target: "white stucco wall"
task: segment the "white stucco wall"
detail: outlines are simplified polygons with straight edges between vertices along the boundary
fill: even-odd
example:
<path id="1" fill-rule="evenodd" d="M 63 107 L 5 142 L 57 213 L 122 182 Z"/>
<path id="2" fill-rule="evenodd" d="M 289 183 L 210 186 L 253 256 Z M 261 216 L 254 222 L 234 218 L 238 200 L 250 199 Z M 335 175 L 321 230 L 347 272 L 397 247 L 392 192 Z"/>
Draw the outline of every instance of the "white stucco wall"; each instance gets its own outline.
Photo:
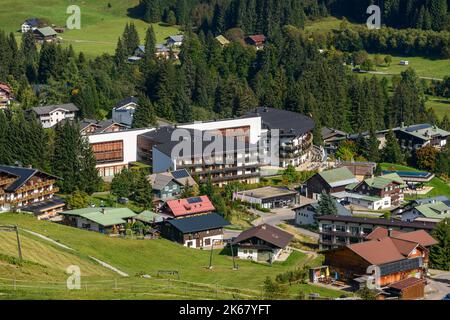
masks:
<path id="1" fill-rule="evenodd" d="M 123 162 L 117 162 L 97 165 L 97 168 L 108 167 L 119 165 L 126 165 L 132 162 L 137 161 L 137 136 L 151 131 L 156 130 L 153 128 L 147 128 L 143 129 L 131 130 L 106 133 L 94 134 L 86 136 L 88 139 L 90 144 L 107 142 L 118 141 L 123 141 L 124 154 L 123 155 Z"/>
<path id="2" fill-rule="evenodd" d="M 248 126 L 250 127 L 250 143 L 255 144 L 258 142 L 261 135 L 261 127 L 262 123 L 261 121 L 261 117 L 251 117 L 253 118 L 248 118 L 225 120 L 217 121 L 201 122 L 189 124 L 183 124 L 178 126 L 179 128 L 194 129 L 202 131 L 215 130 L 230 128 L 234 128 Z"/>
<path id="3" fill-rule="evenodd" d="M 296 210 L 295 211 L 295 220 L 296 224 L 303 225 L 310 225 L 314 224 L 314 217 L 315 213 L 314 212 L 307 209 L 307 208 L 304 207 Z"/>
<path id="4" fill-rule="evenodd" d="M 133 122 L 133 119 L 136 108 L 136 104 L 132 103 L 129 104 L 119 109 L 115 108 L 112 111 L 112 120 L 116 122 L 131 126 Z"/>

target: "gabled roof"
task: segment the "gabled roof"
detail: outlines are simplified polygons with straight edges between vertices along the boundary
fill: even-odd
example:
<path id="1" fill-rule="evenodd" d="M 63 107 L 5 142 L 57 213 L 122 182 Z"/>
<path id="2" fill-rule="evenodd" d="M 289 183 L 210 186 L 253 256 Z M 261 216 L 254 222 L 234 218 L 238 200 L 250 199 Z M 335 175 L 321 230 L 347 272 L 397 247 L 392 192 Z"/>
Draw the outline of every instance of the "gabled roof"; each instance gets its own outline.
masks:
<path id="1" fill-rule="evenodd" d="M 122 127 L 123 129 L 127 129 L 128 127 L 122 124 L 116 122 L 111 119 L 107 120 L 99 120 L 101 121 L 90 119 L 84 119 L 80 121 L 80 130 L 82 131 L 86 129 L 90 126 L 96 127 L 95 128 L 95 130 L 90 134 L 95 133 L 102 133 L 112 126 L 114 125 Z"/>
<path id="2" fill-rule="evenodd" d="M 446 196 L 441 195 L 439 196 L 433 197 L 420 199 L 416 199 L 411 201 L 412 202 L 419 205 L 436 203 L 437 202 L 444 202 L 449 200 L 450 199 Z"/>
<path id="3" fill-rule="evenodd" d="M 400 290 L 400 291 L 410 287 L 416 286 L 416 285 L 424 283 L 426 281 L 423 279 L 421 279 L 413 277 L 409 277 L 399 281 L 389 284 L 388 287 L 393 289 Z"/>
<path id="4" fill-rule="evenodd" d="M 356 178 L 349 169 L 345 167 L 340 167 L 342 168 L 339 168 L 323 171 L 317 174 L 320 175 L 330 186 L 331 187 L 335 187 L 347 185 L 353 183 L 357 183 L 358 181 Z"/>
<path id="5" fill-rule="evenodd" d="M 137 105 L 139 100 L 138 99 L 138 98 L 133 96 L 129 96 L 119 101 L 114 108 L 115 109 L 119 109 L 123 107 L 128 105 L 129 104 L 135 104 Z"/>
<path id="6" fill-rule="evenodd" d="M 152 211 L 146 210 L 135 216 L 134 219 L 137 220 L 147 223 L 155 223 L 162 222 L 164 219 L 161 215 Z"/>
<path id="7" fill-rule="evenodd" d="M 4 83 L 0 83 L 0 90 L 2 90 L 8 93 L 9 94 L 11 94 L 12 90 L 10 86 L 8 84 Z"/>
<path id="8" fill-rule="evenodd" d="M 34 107 L 31 109 L 38 115 L 46 115 L 58 109 L 61 109 L 67 112 L 77 112 L 79 109 L 72 103 L 66 103 L 68 104 L 53 105 Z"/>
<path id="9" fill-rule="evenodd" d="M 183 42 L 184 38 L 184 36 L 182 35 L 172 35 L 174 36 L 169 36 L 169 40 L 172 40 L 174 42 Z"/>
<path id="10" fill-rule="evenodd" d="M 389 185 L 389 184 L 394 183 L 398 184 L 401 186 L 405 186 L 405 183 L 401 177 L 396 173 L 392 173 L 388 174 L 364 180 L 365 183 L 369 186 L 376 189 L 382 189 Z"/>
<path id="11" fill-rule="evenodd" d="M 44 36 L 44 37 L 57 35 L 57 32 L 52 28 L 48 26 L 47 27 L 39 28 L 34 31 L 38 32 Z"/>
<path id="12" fill-rule="evenodd" d="M 265 35 L 261 34 L 257 34 L 259 35 L 251 35 L 246 38 L 252 41 L 252 42 L 257 43 L 265 42 L 266 40 L 266 39 Z"/>
<path id="13" fill-rule="evenodd" d="M 426 124 L 419 124 L 413 125 L 406 127 L 401 127 L 397 130 L 425 141 L 431 140 L 432 138 L 436 136 L 444 138 L 450 136 L 450 132 L 448 132 L 444 130 L 430 124 L 424 123 Z"/>
<path id="14" fill-rule="evenodd" d="M 405 256 L 400 252 L 398 248 L 394 242 L 391 238 L 383 238 L 379 240 L 374 240 L 353 244 L 345 246 L 355 253 L 368 262 L 374 265 L 379 265 L 405 259 Z"/>
<path id="15" fill-rule="evenodd" d="M 424 230 L 419 230 L 408 232 L 401 231 L 397 230 L 391 230 L 391 234 L 390 238 L 393 238 L 406 241 L 417 243 L 424 247 L 428 247 L 438 243 L 431 235 Z M 389 235 L 389 230 L 382 227 L 378 227 L 370 233 L 365 239 L 370 240 L 376 240 L 388 237 Z"/>
<path id="16" fill-rule="evenodd" d="M 279 248 L 285 248 L 290 242 L 294 236 L 287 232 L 276 227 L 267 224 L 263 224 L 249 229 L 242 232 L 233 242 L 233 244 L 238 244 L 244 242 L 249 239 L 254 238 L 258 238 Z"/>
<path id="17" fill-rule="evenodd" d="M 166 204 L 169 209 L 173 215 L 173 216 L 177 217 L 195 214 L 205 213 L 210 212 L 215 210 L 215 208 L 207 196 L 203 195 L 205 196 L 194 197 L 182 199 L 172 200 L 167 201 Z"/>
<path id="18" fill-rule="evenodd" d="M 35 175 L 39 173 L 46 175 L 53 178 L 58 179 L 57 177 L 44 172 L 42 172 L 36 169 L 30 168 L 19 167 L 9 166 L 0 165 L 0 172 L 4 172 L 17 177 L 17 179 L 4 190 L 10 192 L 14 192 L 19 189 L 29 180 Z"/>
<path id="19" fill-rule="evenodd" d="M 196 185 L 195 180 L 191 176 L 186 169 L 181 169 L 176 171 L 159 173 L 150 175 L 148 178 L 151 184 L 153 189 L 157 190 L 161 190 L 165 187 L 172 181 L 179 184 L 181 186 L 186 186 L 186 182 L 190 187 Z"/>
<path id="20" fill-rule="evenodd" d="M 221 45 L 226 45 L 230 43 L 230 42 L 227 38 L 222 35 L 220 35 L 215 38 Z"/>
<path id="21" fill-rule="evenodd" d="M 184 234 L 189 233 L 223 228 L 225 226 L 230 225 L 230 223 L 217 213 L 208 214 L 178 219 L 169 220 L 168 223 L 178 230 Z"/>
<path id="22" fill-rule="evenodd" d="M 85 208 L 75 210 L 65 211 L 61 213 L 62 215 L 75 216 L 81 217 L 94 222 L 104 227 L 110 227 L 108 226 L 118 225 L 126 223 L 126 219 L 132 218 L 136 216 L 134 212 L 127 208 Z"/>
<path id="23" fill-rule="evenodd" d="M 37 27 L 39 24 L 39 19 L 35 18 L 28 18 L 30 19 L 26 19 L 23 24 L 27 24 L 31 26 L 32 27 Z"/>
<path id="24" fill-rule="evenodd" d="M 448 201 L 443 202 L 441 201 L 437 201 L 439 202 L 425 204 L 417 206 L 414 209 L 416 210 L 422 215 L 427 218 L 436 219 L 441 219 L 450 218 L 450 203 L 448 203 Z"/>

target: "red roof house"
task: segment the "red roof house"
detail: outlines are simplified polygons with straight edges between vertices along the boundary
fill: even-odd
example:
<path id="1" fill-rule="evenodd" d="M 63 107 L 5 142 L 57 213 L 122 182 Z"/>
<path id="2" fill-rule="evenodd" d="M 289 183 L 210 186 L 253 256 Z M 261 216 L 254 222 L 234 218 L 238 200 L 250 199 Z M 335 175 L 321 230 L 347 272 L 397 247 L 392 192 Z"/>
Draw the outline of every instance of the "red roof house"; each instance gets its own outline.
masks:
<path id="1" fill-rule="evenodd" d="M 176 218 L 198 214 L 207 213 L 215 211 L 215 208 L 207 196 L 202 196 L 198 197 L 194 197 L 182 199 L 170 200 L 166 202 L 165 208 L 166 212 Z"/>
<path id="2" fill-rule="evenodd" d="M 255 46 L 258 50 L 263 49 L 266 42 L 266 38 L 264 35 L 260 34 L 258 35 L 253 35 L 249 36 L 246 38 L 246 42 L 250 45 Z"/>
<path id="3" fill-rule="evenodd" d="M 11 100 L 12 100 L 12 90 L 10 86 L 8 84 L 4 83 L 0 83 L 0 108 L 9 105 Z"/>

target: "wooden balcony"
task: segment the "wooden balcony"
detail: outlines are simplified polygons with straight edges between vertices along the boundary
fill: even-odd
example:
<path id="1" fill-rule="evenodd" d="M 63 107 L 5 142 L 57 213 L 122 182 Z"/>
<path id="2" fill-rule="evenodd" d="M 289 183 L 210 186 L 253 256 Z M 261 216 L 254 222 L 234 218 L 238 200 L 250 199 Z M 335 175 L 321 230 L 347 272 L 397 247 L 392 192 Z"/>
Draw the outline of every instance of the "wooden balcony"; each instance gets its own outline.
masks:
<path id="1" fill-rule="evenodd" d="M 48 195 L 56 193 L 59 191 L 59 188 L 55 187 L 51 190 L 46 190 L 43 192 L 37 193 L 33 193 L 20 198 L 16 198 L 12 201 L 11 202 L 13 205 L 18 203 L 31 200 L 42 197 Z"/>
<path id="2" fill-rule="evenodd" d="M 9 185 L 15 181 L 17 179 L 13 178 L 10 178 L 6 179 L 0 179 L 0 186 L 5 186 Z M 2 191 L 1 189 L 0 192 Z"/>
<path id="3" fill-rule="evenodd" d="M 55 179 L 51 179 L 46 181 L 32 184 L 28 185 L 26 185 L 18 190 L 17 193 L 21 193 L 24 192 L 41 188 L 54 184 L 56 181 Z"/>

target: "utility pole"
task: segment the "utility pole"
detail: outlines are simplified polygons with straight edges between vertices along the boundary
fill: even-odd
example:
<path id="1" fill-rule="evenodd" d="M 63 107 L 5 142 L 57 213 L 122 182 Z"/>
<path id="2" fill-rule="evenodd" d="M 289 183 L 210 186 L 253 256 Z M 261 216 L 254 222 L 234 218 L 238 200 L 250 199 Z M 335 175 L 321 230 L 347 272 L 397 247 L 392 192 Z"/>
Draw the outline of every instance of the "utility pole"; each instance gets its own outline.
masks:
<path id="1" fill-rule="evenodd" d="M 22 262 L 22 255 L 20 239 L 19 234 L 19 230 L 17 225 L 14 226 L 14 227 L 16 234 L 18 249 L 19 260 L 20 259 Z"/>

